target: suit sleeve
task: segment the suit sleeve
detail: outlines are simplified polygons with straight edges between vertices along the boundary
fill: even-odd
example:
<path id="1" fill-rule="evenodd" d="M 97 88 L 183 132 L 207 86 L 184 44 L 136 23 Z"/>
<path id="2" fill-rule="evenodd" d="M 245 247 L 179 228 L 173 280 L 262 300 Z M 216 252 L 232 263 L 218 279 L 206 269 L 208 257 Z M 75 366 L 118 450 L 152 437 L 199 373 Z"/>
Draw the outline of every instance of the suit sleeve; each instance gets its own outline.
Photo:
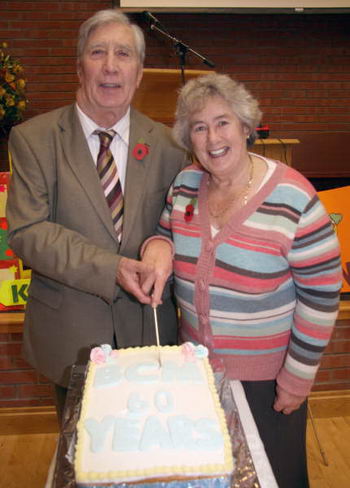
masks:
<path id="1" fill-rule="evenodd" d="M 13 174 L 11 178 L 7 204 L 7 217 L 9 225 L 8 241 L 11 247 L 24 263 L 38 273 L 65 285 L 87 293 L 99 296 L 108 302 L 112 302 L 116 292 L 115 276 L 120 257 L 115 253 L 95 245 L 89 238 L 74 230 L 55 222 L 56 175 L 54 143 L 43 137 L 42 152 L 29 136 L 29 132 L 21 129 L 20 125 L 11 131 L 9 145 L 13 161 Z M 89 215 L 81 215 L 82 219 L 87 219 Z"/>

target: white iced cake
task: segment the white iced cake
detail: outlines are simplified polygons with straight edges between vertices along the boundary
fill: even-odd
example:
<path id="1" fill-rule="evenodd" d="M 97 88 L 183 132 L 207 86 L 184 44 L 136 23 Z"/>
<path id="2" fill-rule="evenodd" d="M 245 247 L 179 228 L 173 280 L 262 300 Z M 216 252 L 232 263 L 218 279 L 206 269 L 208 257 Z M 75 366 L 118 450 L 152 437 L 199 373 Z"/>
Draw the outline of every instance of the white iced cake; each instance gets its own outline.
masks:
<path id="1" fill-rule="evenodd" d="M 233 470 L 232 450 L 224 414 L 214 384 L 214 378 L 207 356 L 206 348 L 188 343 L 181 346 L 148 347 L 113 350 L 107 345 L 92 349 L 83 395 L 80 418 L 77 427 L 77 439 L 74 465 L 77 485 L 81 487 L 90 486 L 113 486 L 119 483 L 152 482 L 209 478 L 220 478 L 220 487 L 230 486 L 230 476 Z"/>

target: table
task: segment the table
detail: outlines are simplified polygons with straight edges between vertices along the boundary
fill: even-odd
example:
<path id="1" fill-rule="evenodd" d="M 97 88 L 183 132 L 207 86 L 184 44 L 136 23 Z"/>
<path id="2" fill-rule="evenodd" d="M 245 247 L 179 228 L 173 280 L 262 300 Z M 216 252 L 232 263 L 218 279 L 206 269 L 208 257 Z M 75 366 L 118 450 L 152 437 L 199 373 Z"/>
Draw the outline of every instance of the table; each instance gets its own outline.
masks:
<path id="1" fill-rule="evenodd" d="M 215 378 L 221 402 L 225 412 L 231 437 L 233 449 L 233 454 L 236 460 L 233 482 L 231 488 L 278 488 L 252 416 L 240 381 L 229 381 L 216 374 Z M 81 366 L 73 366 L 63 420 L 62 429 L 58 445 L 56 461 L 48 480 L 45 488 L 76 488 L 72 461 L 74 454 L 75 430 L 80 411 L 81 394 L 85 375 L 85 368 Z"/>
<path id="2" fill-rule="evenodd" d="M 257 139 L 253 146 L 250 150 L 254 153 L 254 152 L 271 159 L 278 160 L 288 165 L 289 166 L 293 166 L 292 159 L 292 152 L 293 146 L 301 142 L 297 139 L 289 139 L 271 138 L 266 139 Z"/>

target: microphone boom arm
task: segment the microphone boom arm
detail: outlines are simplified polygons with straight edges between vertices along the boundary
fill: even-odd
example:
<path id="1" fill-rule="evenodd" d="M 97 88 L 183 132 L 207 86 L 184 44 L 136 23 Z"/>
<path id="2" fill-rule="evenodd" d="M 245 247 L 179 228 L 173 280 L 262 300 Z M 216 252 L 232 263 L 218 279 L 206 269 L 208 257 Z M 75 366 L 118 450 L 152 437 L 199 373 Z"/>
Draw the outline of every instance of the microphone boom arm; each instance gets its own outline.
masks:
<path id="1" fill-rule="evenodd" d="M 210 67 L 215 67 L 215 64 L 207 58 L 203 56 L 196 51 L 189 47 L 189 46 L 167 32 L 157 25 L 157 23 L 151 23 L 150 28 L 151 30 L 155 30 L 157 31 L 172 41 L 174 45 L 176 53 L 179 55 L 180 60 L 180 64 L 182 76 L 182 82 L 185 83 L 184 73 L 184 69 L 186 62 L 186 53 L 190 52 L 201 59 L 203 63 Z"/>

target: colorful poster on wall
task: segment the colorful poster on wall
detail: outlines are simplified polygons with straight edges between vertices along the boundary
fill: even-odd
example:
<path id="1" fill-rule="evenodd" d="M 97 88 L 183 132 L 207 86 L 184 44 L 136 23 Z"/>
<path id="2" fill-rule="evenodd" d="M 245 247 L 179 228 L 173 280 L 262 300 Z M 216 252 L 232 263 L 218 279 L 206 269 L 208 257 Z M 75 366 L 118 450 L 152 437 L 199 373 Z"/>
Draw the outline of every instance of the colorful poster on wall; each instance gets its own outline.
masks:
<path id="1" fill-rule="evenodd" d="M 14 255 L 13 251 L 9 248 L 7 238 L 7 221 L 5 217 L 8 186 L 10 181 L 10 172 L 0 172 L 0 311 L 23 310 L 27 301 L 28 297 L 27 293 L 30 281 L 31 271 L 27 269 L 24 269 L 22 261 Z"/>
<path id="2" fill-rule="evenodd" d="M 350 212 L 349 208 L 350 196 L 350 186 L 345 187 L 337 188 L 318 192 L 318 196 L 324 205 L 331 219 L 335 231 L 339 240 L 341 248 L 341 257 L 343 272 L 343 282 L 342 293 L 350 293 Z"/>

